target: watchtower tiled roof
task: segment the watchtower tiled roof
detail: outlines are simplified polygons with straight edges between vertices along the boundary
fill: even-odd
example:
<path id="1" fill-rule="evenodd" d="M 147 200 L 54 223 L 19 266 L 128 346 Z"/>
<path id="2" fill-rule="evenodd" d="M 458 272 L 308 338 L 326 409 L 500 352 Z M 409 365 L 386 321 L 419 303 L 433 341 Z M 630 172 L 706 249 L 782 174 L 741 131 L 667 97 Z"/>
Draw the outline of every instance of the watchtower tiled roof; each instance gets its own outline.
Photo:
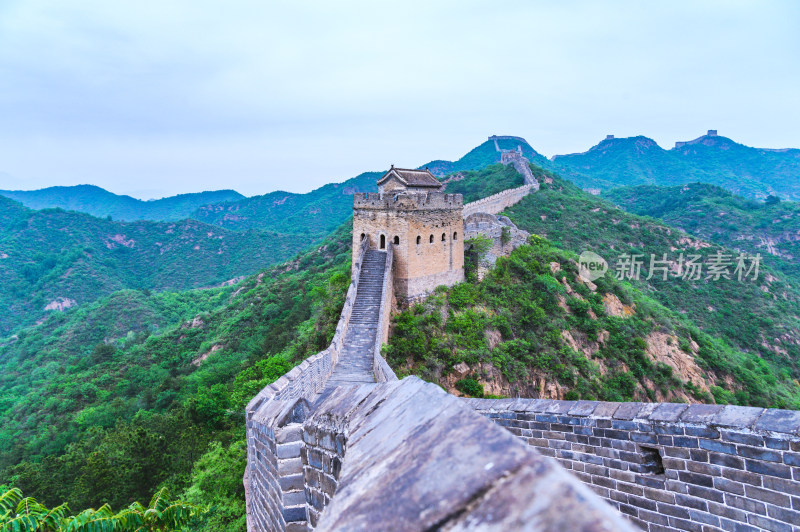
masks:
<path id="1" fill-rule="evenodd" d="M 426 187 L 439 189 L 442 185 L 440 181 L 435 178 L 427 169 L 420 170 L 412 169 L 403 169 L 393 167 L 376 183 L 381 186 L 393 176 L 406 186 L 411 187 Z"/>

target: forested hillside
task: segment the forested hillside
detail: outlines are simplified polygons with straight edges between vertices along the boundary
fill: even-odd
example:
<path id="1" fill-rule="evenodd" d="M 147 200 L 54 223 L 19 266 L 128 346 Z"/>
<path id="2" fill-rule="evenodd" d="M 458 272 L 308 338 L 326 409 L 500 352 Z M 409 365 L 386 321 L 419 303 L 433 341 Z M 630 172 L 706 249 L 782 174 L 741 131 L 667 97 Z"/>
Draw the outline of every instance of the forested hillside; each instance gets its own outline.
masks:
<path id="1" fill-rule="evenodd" d="M 245 197 L 232 190 L 222 190 L 178 195 L 157 200 L 144 201 L 125 195 L 118 195 L 92 185 L 78 185 L 65 187 L 52 187 L 31 191 L 0 191 L 0 195 L 13 199 L 32 209 L 60 208 L 65 210 L 81 212 L 103 218 L 110 217 L 114 220 L 125 221 L 147 220 L 162 221 L 178 221 L 189 217 L 199 206 L 226 201 L 235 201 Z"/>
<path id="2" fill-rule="evenodd" d="M 0 478 L 51 507 L 67 501 L 72 508 L 97 507 L 106 502 L 119 509 L 134 500 L 148 501 L 157 488 L 168 487 L 173 495 L 213 509 L 198 528 L 210 531 L 243 529 L 244 406 L 255 393 L 304 358 L 324 348 L 331 340 L 349 281 L 349 228 L 345 225 L 320 246 L 288 263 L 248 278 L 235 286 L 170 294 L 128 291 L 115 294 L 88 306 L 51 316 L 43 325 L 23 330 L 0 347 Z"/>
<path id="3" fill-rule="evenodd" d="M 47 315 L 41 324 L 20 329 L 0 340 L 0 484 L 11 484 L 51 507 L 67 501 L 73 508 L 96 507 L 108 501 L 116 510 L 167 487 L 176 498 L 211 508 L 193 530 L 243 530 L 244 405 L 259 389 L 329 343 L 339 316 L 350 275 L 350 224 L 346 218 L 322 243 L 284 263 L 227 286 L 174 293 L 145 289 L 110 290 L 93 302 Z M 498 263 L 485 279 L 443 289 L 395 317 L 387 357 L 400 376 L 415 373 L 464 395 L 479 395 L 721 402 L 800 408 L 797 332 L 798 298 L 793 275 L 765 264 L 757 279 L 646 279 L 650 254 L 700 253 L 704 259 L 727 250 L 657 221 L 622 211 L 609 201 L 586 193 L 551 172 L 533 167 L 543 187 L 506 212 L 522 228 L 535 233 L 529 243 Z M 192 221 L 170 224 L 150 222 L 118 223 L 61 211 L 31 211 L 7 199 L 1 222 L 15 229 L 1 239 L 57 262 L 25 286 L 31 295 L 82 270 L 89 277 L 116 272 L 157 282 L 171 276 L 153 271 L 161 252 L 137 258 L 139 251 L 171 245 L 176 254 L 163 263 L 174 269 L 203 271 L 206 262 L 222 271 L 233 262 L 214 263 L 221 245 L 239 235 L 258 248 L 279 243 L 307 245 L 313 238 L 269 238 L 259 232 L 237 232 Z M 446 191 L 461 193 L 470 201 L 521 184 L 521 176 L 511 167 L 492 165 L 445 176 Z M 591 283 L 577 277 L 578 254 L 589 248 L 606 258 L 612 271 Z M 614 279 L 615 261 L 622 253 L 647 255 L 642 279 Z M 0 260 L 9 273 L 49 262 L 16 259 Z M 60 263 L 63 254 L 52 251 L 79 241 L 72 262 Z M 331 185 L 329 199 L 343 195 L 343 191 Z M 252 264 L 269 260 L 253 251 Z M 178 273 L 175 277 L 189 283 L 189 273 Z"/>
<path id="4" fill-rule="evenodd" d="M 794 279 L 765 265 L 756 278 L 713 278 L 676 275 L 678 256 L 698 254 L 703 264 L 718 253 L 736 255 L 731 251 L 692 237 L 660 223 L 621 211 L 609 202 L 586 193 L 546 170 L 533 168 L 543 187 L 505 212 L 518 226 L 535 234 L 531 246 L 518 249 L 510 259 L 501 260 L 488 278 L 477 284 L 465 284 L 444 291 L 397 317 L 387 356 L 401 373 L 420 373 L 454 391 L 477 392 L 482 384 L 485 394 L 629 400 L 670 400 L 709 401 L 800 408 L 800 395 L 797 339 L 800 303 Z M 605 257 L 611 270 L 592 284 L 577 277 L 577 255 L 589 249 Z M 625 275 L 617 281 L 618 260 L 624 254 L 641 257 L 641 276 Z M 668 260 L 654 276 L 649 280 L 650 257 L 664 259 Z"/>
<path id="5" fill-rule="evenodd" d="M 741 197 L 719 187 L 700 183 L 693 183 L 674 187 L 642 186 L 617 188 L 604 193 L 605 197 L 629 212 L 660 219 L 670 225 L 707 240 L 735 249 L 762 254 L 767 262 L 782 270 L 797 275 L 800 271 L 800 206 L 795 202 L 781 201 L 774 195 L 763 202 Z"/>
<path id="6" fill-rule="evenodd" d="M 309 245 L 296 237 L 259 231 L 235 232 L 190 220 L 178 222 L 114 222 L 84 214 L 59 210 L 34 211 L 4 197 L 0 198 L 0 306 L 6 310 L 0 316 L 0 337 L 9 334 L 16 326 L 30 324 L 52 312 L 89 302 L 120 289 L 180 290 L 216 284 L 257 271 L 266 266 L 284 260 Z"/>

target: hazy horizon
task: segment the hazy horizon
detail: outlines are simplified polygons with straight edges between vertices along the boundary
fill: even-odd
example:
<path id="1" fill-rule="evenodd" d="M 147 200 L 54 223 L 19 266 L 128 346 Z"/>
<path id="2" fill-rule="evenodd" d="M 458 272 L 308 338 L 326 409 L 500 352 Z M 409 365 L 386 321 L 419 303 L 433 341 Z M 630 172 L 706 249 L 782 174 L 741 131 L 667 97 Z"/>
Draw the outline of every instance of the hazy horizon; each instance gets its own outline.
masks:
<path id="1" fill-rule="evenodd" d="M 542 2 L 419 1 L 377 5 L 369 2 L 299 3 L 235 0 L 222 6 L 203 1 L 177 0 L 169 4 L 148 0 L 129 5 L 83 0 L 63 4 L 52 0 L 8 0 L 0 8 L 0 188 L 19 190 L 86 184 L 145 199 L 206 190 L 233 189 L 248 196 L 279 190 L 302 192 L 391 165 L 418 166 L 434 159 L 456 159 L 493 134 L 521 135 L 544 156 L 585 151 L 608 135 L 651 137 L 665 149 L 714 129 L 740 143 L 759 148 L 800 148 L 800 63 L 799 3 L 787 0 L 726 2 L 716 1 L 656 3 L 567 1 L 557 4 Z"/>

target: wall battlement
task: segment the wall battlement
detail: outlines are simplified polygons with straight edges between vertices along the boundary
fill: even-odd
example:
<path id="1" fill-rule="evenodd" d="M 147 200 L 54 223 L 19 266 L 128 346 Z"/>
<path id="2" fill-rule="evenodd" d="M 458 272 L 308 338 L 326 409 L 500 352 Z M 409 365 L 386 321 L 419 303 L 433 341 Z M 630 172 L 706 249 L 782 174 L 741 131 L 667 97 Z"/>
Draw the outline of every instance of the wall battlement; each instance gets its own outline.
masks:
<path id="1" fill-rule="evenodd" d="M 356 193 L 353 197 L 353 209 L 384 210 L 419 210 L 460 209 L 463 205 L 463 196 L 459 194 L 449 194 L 434 192 L 425 194 L 415 193 L 386 194 L 382 195 L 378 193 Z"/>
<path id="2" fill-rule="evenodd" d="M 588 401 L 559 401 L 539 399 L 515 399 L 501 400 L 467 399 L 466 403 L 543 454 L 554 458 L 644 530 L 661 531 L 694 530 L 795 530 L 800 521 L 800 412 L 747 407 L 699 404 L 612 403 Z"/>
<path id="3" fill-rule="evenodd" d="M 514 205 L 527 195 L 534 189 L 534 185 L 525 185 L 512 189 L 508 189 L 501 192 L 464 205 L 463 210 L 463 217 L 466 218 L 476 213 L 498 214 L 507 208 Z"/>

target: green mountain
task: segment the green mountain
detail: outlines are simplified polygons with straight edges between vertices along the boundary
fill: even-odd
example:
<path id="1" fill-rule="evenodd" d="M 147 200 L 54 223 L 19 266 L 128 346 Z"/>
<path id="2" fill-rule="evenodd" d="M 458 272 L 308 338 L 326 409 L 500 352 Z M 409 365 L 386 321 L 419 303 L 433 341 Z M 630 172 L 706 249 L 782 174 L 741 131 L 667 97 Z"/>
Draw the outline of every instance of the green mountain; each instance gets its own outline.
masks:
<path id="1" fill-rule="evenodd" d="M 103 218 L 110 217 L 115 220 L 126 221 L 148 220 L 165 221 L 178 221 L 189 217 L 196 209 L 205 204 L 239 200 L 245 197 L 232 190 L 223 190 L 197 193 L 183 194 L 152 201 L 144 201 L 125 195 L 116 195 L 92 184 L 64 187 L 52 187 L 31 191 L 0 191 L 0 195 L 13 199 L 32 209 L 60 208 L 65 210 L 81 212 Z"/>
<path id="2" fill-rule="evenodd" d="M 501 260 L 485 281 L 449 288 L 397 317 L 387 356 L 401 373 L 417 373 L 454 391 L 482 387 L 487 394 L 628 400 L 711 401 L 800 408 L 799 324 L 800 298 L 795 277 L 764 264 L 757 279 L 707 278 L 708 269 L 699 279 L 675 277 L 679 253 L 700 255 L 705 264 L 717 253 L 734 253 L 655 221 L 628 213 L 545 170 L 534 168 L 542 189 L 504 212 L 521 228 L 533 233 L 531 246 L 518 249 L 510 259 Z M 593 251 L 606 259 L 611 270 L 592 284 L 577 277 L 577 260 L 583 251 Z M 622 255 L 637 256 L 642 263 L 640 279 L 615 276 Z M 665 252 L 671 273 L 665 281 L 659 272 L 648 280 L 651 256 L 662 260 Z"/>
<path id="3" fill-rule="evenodd" d="M 766 203 L 744 198 L 714 185 L 693 183 L 675 187 L 642 186 L 617 188 L 606 192 L 602 195 L 630 213 L 661 219 L 670 225 L 702 238 L 739 251 L 762 254 L 767 262 L 780 270 L 797 276 L 800 272 L 800 205 L 793 202 L 782 202 L 773 196 Z"/>
<path id="4" fill-rule="evenodd" d="M 243 407 L 256 392 L 304 358 L 326 347 L 335 331 L 349 281 L 351 233 L 345 224 L 319 247 L 232 286 L 176 293 L 160 293 L 130 290 L 116 292 L 97 301 L 50 316 L 42 324 L 17 331 L 17 336 L 0 341 L 0 483 L 9 482 L 51 507 L 66 501 L 73 507 L 126 506 L 133 500 L 146 500 L 162 486 L 192 502 L 213 508 L 213 513 L 195 530 L 242 530 L 244 521 L 243 473 L 245 460 Z"/>
<path id="5" fill-rule="evenodd" d="M 512 137 L 514 138 L 497 138 L 497 145 L 491 139 L 481 144 L 456 161 L 436 160 L 422 166 L 428 168 L 434 175 L 441 176 L 467 170 L 477 170 L 500 162 L 501 154 L 498 150 L 513 150 L 521 147 L 524 156 L 535 164 L 545 166 L 549 163 L 547 159 L 538 153 L 522 138 Z"/>
<path id="6" fill-rule="evenodd" d="M 376 181 L 383 174 L 378 172 L 367 172 L 341 183 L 329 184 L 308 193 L 302 194 L 283 192 L 275 192 L 234 201 L 207 205 L 199 208 L 192 214 L 192 218 L 209 224 L 234 230 L 262 229 L 304 237 L 308 245 L 317 242 L 334 230 L 352 215 L 352 194 L 356 192 L 377 192 Z"/>
<path id="7" fill-rule="evenodd" d="M 349 282 L 351 228 L 347 218 L 317 246 L 233 285 L 169 293 L 140 289 L 110 290 L 92 302 L 47 315 L 40 324 L 20 328 L 0 339 L 0 483 L 11 483 L 51 507 L 66 501 L 73 507 L 124 506 L 133 500 L 146 500 L 161 487 L 187 502 L 213 507 L 196 530 L 236 530 L 244 528 L 243 476 L 245 461 L 243 406 L 256 392 L 304 358 L 326 347 L 333 335 Z M 765 265 L 758 280 L 614 279 L 614 258 L 625 252 L 646 255 L 695 250 L 706 258 L 723 249 L 658 221 L 622 211 L 609 201 L 586 193 L 545 169 L 533 168 L 543 187 L 506 212 L 517 225 L 537 235 L 508 258 L 501 258 L 485 279 L 444 289 L 395 317 L 387 358 L 399 374 L 416 373 L 462 394 L 512 395 L 516 393 L 575 398 L 712 401 L 800 408 L 797 286 L 791 274 Z M 311 238 L 231 231 L 194 221 L 120 223 L 62 211 L 31 211 L 9 200 L 1 200 L 0 237 L 23 249 L 14 267 L 0 265 L 19 276 L 28 264 L 32 280 L 17 296 L 30 298 L 72 274 L 58 260 L 73 253 L 72 270 L 105 278 L 119 272 L 156 282 L 213 264 L 221 242 L 241 236 L 243 253 L 263 252 L 276 242 L 307 246 Z M 476 199 L 521 182 L 512 169 L 497 165 L 445 177 L 448 190 Z M 576 277 L 578 254 L 588 248 L 607 258 L 613 270 L 591 284 Z M 169 241 L 176 253 L 162 267 L 159 254 L 145 251 L 163 247 Z M 329 198 L 339 197 L 341 186 L 331 186 Z M 21 259 L 37 251 L 47 260 Z M 42 273 L 37 267 L 57 262 Z M 150 270 L 168 269 L 163 277 Z"/>
<path id="8" fill-rule="evenodd" d="M 735 193 L 750 198 L 765 198 L 770 195 L 796 200 L 800 198 L 800 149 L 777 150 L 754 148 L 739 144 L 726 137 L 713 134 L 702 136 L 670 150 L 664 150 L 648 137 L 615 138 L 603 140 L 585 153 L 555 156 L 551 162 L 542 166 L 556 171 L 582 188 L 610 189 L 614 187 L 650 184 L 663 186 L 700 182 L 717 185 Z"/>
<path id="9" fill-rule="evenodd" d="M 294 237 L 258 231 L 236 232 L 190 220 L 178 222 L 114 222 L 79 213 L 56 210 L 33 211 L 5 197 L 0 197 L 0 276 L 0 306 L 6 310 L 0 317 L 0 336 L 8 334 L 17 326 L 40 320 L 49 313 L 85 303 L 124 288 L 163 290 L 179 290 L 216 284 L 256 271 L 264 266 L 284 260 L 307 245 Z"/>

